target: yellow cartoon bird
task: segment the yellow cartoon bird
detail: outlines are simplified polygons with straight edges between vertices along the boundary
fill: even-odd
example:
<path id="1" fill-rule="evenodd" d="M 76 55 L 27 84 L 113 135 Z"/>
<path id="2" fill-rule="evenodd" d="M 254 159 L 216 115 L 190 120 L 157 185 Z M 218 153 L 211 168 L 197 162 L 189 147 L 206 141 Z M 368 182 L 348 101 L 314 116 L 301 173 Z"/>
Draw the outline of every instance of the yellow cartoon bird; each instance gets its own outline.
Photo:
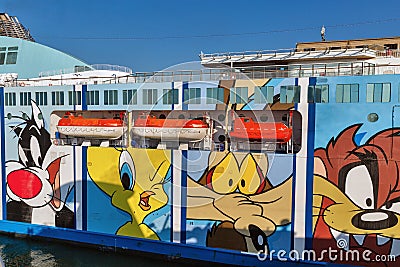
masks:
<path id="1" fill-rule="evenodd" d="M 168 201 L 168 197 L 163 187 L 163 185 L 167 182 L 166 177 L 170 167 L 170 151 L 162 150 L 137 149 L 131 148 L 120 150 L 113 148 L 91 147 L 88 150 L 88 173 L 95 184 L 106 194 L 111 198 L 111 202 L 113 206 L 130 214 L 131 220 L 127 222 L 118 229 L 116 234 L 120 235 L 154 239 L 159 239 L 156 233 L 147 225 L 144 222 L 145 217 L 151 213 L 165 206 Z"/>

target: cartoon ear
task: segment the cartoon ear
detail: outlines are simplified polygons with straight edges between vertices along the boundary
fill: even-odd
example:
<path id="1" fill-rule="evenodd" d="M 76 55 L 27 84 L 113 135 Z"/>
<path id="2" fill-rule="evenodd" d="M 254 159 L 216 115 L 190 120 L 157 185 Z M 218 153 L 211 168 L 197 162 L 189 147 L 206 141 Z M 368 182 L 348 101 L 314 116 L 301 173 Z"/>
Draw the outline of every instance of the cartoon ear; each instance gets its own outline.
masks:
<path id="1" fill-rule="evenodd" d="M 318 175 L 326 178 L 327 176 L 327 172 L 324 164 L 321 158 L 317 157 L 314 157 L 314 174 L 316 174 Z"/>
<path id="2" fill-rule="evenodd" d="M 33 118 L 35 122 L 39 129 L 43 128 L 44 124 L 43 117 L 42 118 L 42 113 L 39 107 L 37 106 L 35 101 L 31 99 L 32 115 Z"/>
<path id="3" fill-rule="evenodd" d="M 18 136 L 20 136 L 20 134 L 22 130 L 22 128 L 18 127 L 17 127 L 10 126 L 11 130 L 15 132 L 14 133 Z"/>

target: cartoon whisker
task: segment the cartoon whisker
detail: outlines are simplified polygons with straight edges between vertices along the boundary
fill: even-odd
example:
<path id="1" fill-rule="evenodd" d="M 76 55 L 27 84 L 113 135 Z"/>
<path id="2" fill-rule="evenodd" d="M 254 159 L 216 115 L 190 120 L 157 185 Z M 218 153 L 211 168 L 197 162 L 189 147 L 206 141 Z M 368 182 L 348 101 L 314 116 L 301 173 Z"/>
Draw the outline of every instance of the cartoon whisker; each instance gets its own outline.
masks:
<path id="1" fill-rule="evenodd" d="M 322 209 L 330 212 L 331 211 L 327 208 L 323 208 L 318 206 L 311 206 L 314 208 L 318 208 L 316 209 L 322 210 Z"/>
<path id="2" fill-rule="evenodd" d="M 59 198 L 50 194 L 46 194 L 49 196 L 60 201 L 61 202 L 62 202 L 65 206 L 66 202 Z M 51 204 L 50 206 L 52 206 Z"/>
<path id="3" fill-rule="evenodd" d="M 28 124 L 25 122 L 23 122 L 14 126 L 10 126 L 11 129 L 10 132 L 15 131 L 15 129 L 16 129 L 20 126 Z"/>
<path id="4" fill-rule="evenodd" d="M 312 195 L 317 196 L 326 197 L 327 198 L 333 201 L 334 201 L 335 204 L 345 204 L 342 202 L 337 202 L 336 200 L 329 196 L 323 194 L 319 194 L 315 193 Z"/>

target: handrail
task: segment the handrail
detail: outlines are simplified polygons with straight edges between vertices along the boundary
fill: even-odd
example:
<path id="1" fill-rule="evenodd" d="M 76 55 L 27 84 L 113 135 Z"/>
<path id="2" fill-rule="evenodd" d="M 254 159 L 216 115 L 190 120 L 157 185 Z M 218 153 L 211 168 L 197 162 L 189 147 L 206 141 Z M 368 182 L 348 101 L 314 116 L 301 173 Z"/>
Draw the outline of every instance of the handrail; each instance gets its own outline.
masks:
<path id="1" fill-rule="evenodd" d="M 103 70 L 120 72 L 132 74 L 132 69 L 128 68 L 128 67 L 116 65 L 106 64 L 95 64 L 93 65 L 77 66 L 74 68 L 70 68 L 58 70 L 47 71 L 41 72 L 39 73 L 39 77 L 46 77 L 53 76 L 57 75 L 70 74 L 88 71 Z"/>
<path id="2" fill-rule="evenodd" d="M 307 50 L 307 47 L 297 48 L 291 48 L 272 50 L 252 50 L 237 52 L 226 52 L 206 53 L 200 52 L 199 56 L 201 60 L 206 59 L 213 58 L 221 58 L 225 57 L 228 58 L 238 56 L 258 56 L 275 54 L 292 53 L 316 52 L 333 51 L 338 50 L 336 51 L 352 49 L 355 50 L 360 49 L 359 47 L 340 46 L 339 49 L 332 50 L 328 47 L 321 50 Z M 364 45 L 361 49 L 367 51 L 367 50 L 372 51 L 384 56 L 387 51 L 391 51 L 399 53 L 400 50 L 393 50 L 387 49 L 383 46 L 374 44 L 375 45 Z"/>
<path id="3" fill-rule="evenodd" d="M 391 74 L 400 74 L 400 65 L 376 65 L 366 62 L 345 62 L 334 65 L 325 63 L 302 65 L 256 67 L 241 68 L 240 70 L 227 68 L 225 69 L 211 69 L 172 71 L 148 72 L 140 72 L 119 76 L 93 76 L 89 77 L 76 76 L 67 78 L 63 77 L 53 77 L 34 79 L 18 79 L 8 82 L 7 86 L 27 86 L 60 85 L 83 84 L 109 84 L 143 83 L 147 82 L 151 83 L 160 82 L 205 81 L 213 81 L 243 79 L 259 79 L 276 78 L 299 77 L 341 76 L 361 76 Z"/>
<path id="4" fill-rule="evenodd" d="M 296 52 L 296 48 L 291 48 L 287 49 L 269 50 L 253 50 L 237 52 L 223 52 L 211 53 L 207 54 L 201 53 L 199 54 L 200 59 L 218 57 L 240 56 L 255 55 L 269 54 L 280 53 L 289 53 Z"/>

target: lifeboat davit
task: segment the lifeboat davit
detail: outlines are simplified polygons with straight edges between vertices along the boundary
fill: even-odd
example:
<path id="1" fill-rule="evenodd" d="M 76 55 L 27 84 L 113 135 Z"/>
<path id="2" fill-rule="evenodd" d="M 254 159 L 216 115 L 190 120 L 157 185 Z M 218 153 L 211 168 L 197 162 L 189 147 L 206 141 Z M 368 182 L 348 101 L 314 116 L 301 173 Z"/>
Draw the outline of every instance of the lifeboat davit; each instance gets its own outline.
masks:
<path id="1" fill-rule="evenodd" d="M 164 119 L 158 118 L 152 115 L 140 115 L 134 122 L 132 129 L 132 133 L 137 136 L 145 138 L 154 139 L 160 139 L 168 141 L 177 140 L 199 141 L 205 138 L 209 130 L 209 125 L 200 119 L 172 119 L 168 118 Z"/>
<path id="2" fill-rule="evenodd" d="M 288 127 L 282 122 L 263 122 L 259 123 L 255 121 L 251 118 L 245 117 L 238 118 L 234 119 L 233 129 L 230 133 L 231 138 L 242 139 L 246 139 L 250 141 L 266 142 L 287 143 L 291 139 L 292 135 L 292 129 Z"/>
<path id="3" fill-rule="evenodd" d="M 117 139 L 121 137 L 126 130 L 123 119 L 123 113 L 117 118 L 109 119 L 89 118 L 85 118 L 81 115 L 76 116 L 68 111 L 61 120 L 58 121 L 57 128 L 58 132 L 64 135 L 74 137 L 79 137 L 91 139 Z"/>

